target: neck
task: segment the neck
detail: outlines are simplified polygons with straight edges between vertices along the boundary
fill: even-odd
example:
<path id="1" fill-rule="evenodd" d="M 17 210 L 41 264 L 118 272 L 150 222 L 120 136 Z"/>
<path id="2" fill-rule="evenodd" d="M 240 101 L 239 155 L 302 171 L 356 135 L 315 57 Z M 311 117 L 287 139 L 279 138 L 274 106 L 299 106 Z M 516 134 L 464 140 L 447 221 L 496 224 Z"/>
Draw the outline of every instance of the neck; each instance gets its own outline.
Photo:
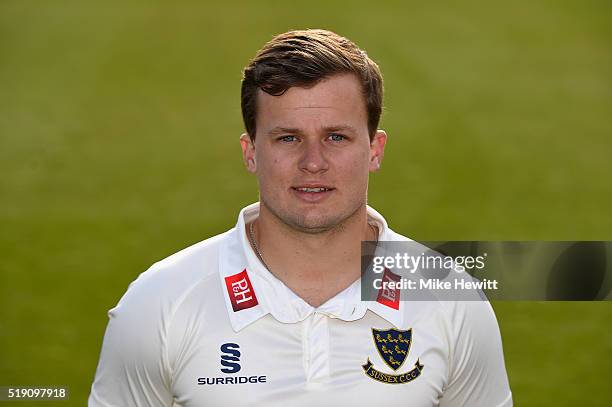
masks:
<path id="1" fill-rule="evenodd" d="M 317 307 L 349 286 L 359 278 L 361 270 L 361 241 L 366 240 L 377 240 L 377 229 L 367 223 L 367 213 L 365 205 L 338 226 L 332 229 L 318 233 L 307 233 L 291 228 L 273 215 L 265 206 L 260 204 L 260 215 L 253 225 L 254 237 L 261 256 L 269 271 L 309 304 Z"/>

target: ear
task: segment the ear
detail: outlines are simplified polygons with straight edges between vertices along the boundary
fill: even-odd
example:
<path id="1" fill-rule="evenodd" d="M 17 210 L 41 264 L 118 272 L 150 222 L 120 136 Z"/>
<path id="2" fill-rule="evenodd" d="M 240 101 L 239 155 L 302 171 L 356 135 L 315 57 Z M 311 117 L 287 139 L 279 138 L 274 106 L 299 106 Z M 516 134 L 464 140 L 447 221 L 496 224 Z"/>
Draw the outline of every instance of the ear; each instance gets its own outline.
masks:
<path id="1" fill-rule="evenodd" d="M 385 131 L 381 130 L 377 130 L 374 136 L 370 145 L 370 155 L 369 172 L 375 172 L 379 170 L 384 156 L 384 150 L 387 139 L 387 135 Z"/>
<path id="2" fill-rule="evenodd" d="M 247 169 L 251 173 L 255 173 L 256 171 L 255 150 L 255 146 L 248 133 L 243 133 L 240 137 L 240 141 L 242 152 L 243 160 Z"/>

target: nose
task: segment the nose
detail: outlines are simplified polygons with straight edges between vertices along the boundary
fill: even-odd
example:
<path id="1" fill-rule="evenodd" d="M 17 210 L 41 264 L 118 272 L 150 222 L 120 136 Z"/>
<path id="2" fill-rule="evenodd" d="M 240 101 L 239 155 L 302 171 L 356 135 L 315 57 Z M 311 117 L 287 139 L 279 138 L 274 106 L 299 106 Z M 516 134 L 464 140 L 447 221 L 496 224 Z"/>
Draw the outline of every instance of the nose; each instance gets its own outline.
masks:
<path id="1" fill-rule="evenodd" d="M 303 150 L 299 162 L 299 169 L 312 173 L 316 173 L 327 170 L 329 166 L 327 158 L 326 159 L 324 148 L 318 140 L 309 140 L 303 143 Z"/>

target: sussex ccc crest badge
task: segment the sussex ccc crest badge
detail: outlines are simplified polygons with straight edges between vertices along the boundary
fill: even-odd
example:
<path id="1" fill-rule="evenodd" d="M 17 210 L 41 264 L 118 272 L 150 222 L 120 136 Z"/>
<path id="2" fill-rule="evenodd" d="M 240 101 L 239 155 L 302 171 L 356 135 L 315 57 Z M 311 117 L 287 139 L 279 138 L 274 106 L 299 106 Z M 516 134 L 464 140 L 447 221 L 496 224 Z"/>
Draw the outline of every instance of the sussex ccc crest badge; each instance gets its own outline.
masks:
<path id="1" fill-rule="evenodd" d="M 395 329 L 385 330 L 372 329 L 373 340 L 380 355 L 383 360 L 389 367 L 395 371 L 399 370 L 407 359 L 412 341 L 412 329 L 404 331 Z M 388 374 L 375 369 L 372 362 L 368 358 L 367 363 L 362 366 L 367 376 L 380 382 L 392 384 L 401 384 L 410 382 L 419 377 L 424 367 L 418 359 L 411 370 L 407 372 L 399 374 Z"/>

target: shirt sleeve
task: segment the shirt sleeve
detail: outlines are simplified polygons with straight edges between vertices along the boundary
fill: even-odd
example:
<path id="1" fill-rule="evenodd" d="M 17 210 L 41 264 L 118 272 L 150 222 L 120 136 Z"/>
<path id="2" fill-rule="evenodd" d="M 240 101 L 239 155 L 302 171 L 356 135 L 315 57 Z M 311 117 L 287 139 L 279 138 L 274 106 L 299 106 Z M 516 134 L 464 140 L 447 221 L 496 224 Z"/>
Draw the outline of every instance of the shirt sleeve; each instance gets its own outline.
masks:
<path id="1" fill-rule="evenodd" d="M 450 337 L 450 359 L 449 380 L 440 401 L 439 407 L 459 407 L 463 406 L 486 407 L 511 407 L 513 403 L 504 361 L 500 331 L 492 308 L 488 301 L 455 302 L 450 313 L 449 331 Z"/>
<path id="2" fill-rule="evenodd" d="M 133 282 L 115 308 L 108 312 L 109 320 L 104 337 L 100 358 L 88 402 L 88 407 L 172 406 L 173 398 L 171 390 L 171 376 L 167 358 L 166 343 L 167 334 L 164 330 L 166 320 L 163 300 L 159 298 L 159 287 L 154 278 L 150 278 L 154 271 L 153 267 Z"/>

